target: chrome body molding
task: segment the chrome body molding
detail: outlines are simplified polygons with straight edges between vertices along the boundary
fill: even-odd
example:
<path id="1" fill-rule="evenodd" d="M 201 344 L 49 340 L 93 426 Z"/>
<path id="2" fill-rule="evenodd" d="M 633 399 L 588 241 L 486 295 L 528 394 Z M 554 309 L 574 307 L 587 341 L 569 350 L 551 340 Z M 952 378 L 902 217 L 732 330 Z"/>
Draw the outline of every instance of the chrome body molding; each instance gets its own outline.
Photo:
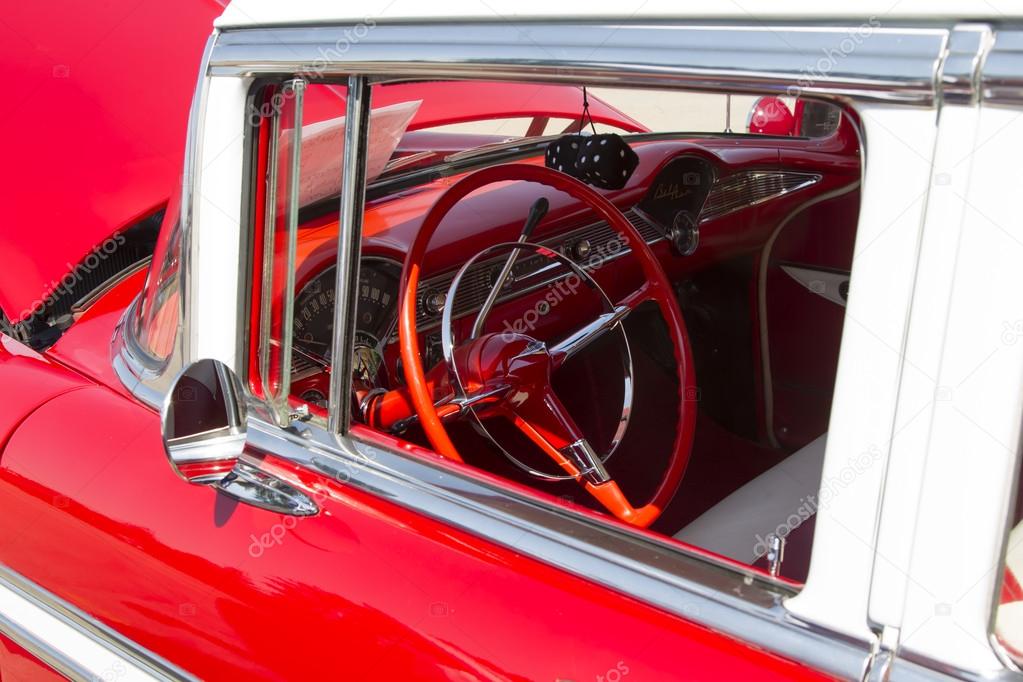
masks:
<path id="1" fill-rule="evenodd" d="M 196 680 L 194 676 L 126 638 L 19 574 L 0 564 L 0 632 L 61 674 L 75 680 L 119 679 L 130 680 Z"/>
<path id="2" fill-rule="evenodd" d="M 710 191 L 698 218 L 700 224 L 814 185 L 821 180 L 821 174 L 789 171 L 750 170 L 736 173 L 716 180 Z"/>
<path id="3" fill-rule="evenodd" d="M 703 91 L 817 95 L 864 101 L 884 101 L 930 106 L 936 102 L 936 71 L 950 27 L 941 25 L 925 28 L 885 28 L 878 23 L 821 26 L 656 22 L 646 21 L 629 23 L 477 22 L 416 24 L 377 24 L 356 42 L 344 38 L 353 26 L 224 30 L 211 59 L 213 75 L 261 75 L 311 72 L 325 76 L 355 73 L 384 78 L 484 78 L 522 80 L 683 87 Z"/>
<path id="4" fill-rule="evenodd" d="M 984 104 L 1023 107 L 1023 30 L 998 30 L 995 34 L 993 43 L 983 62 L 980 78 L 980 95 Z"/>
<path id="5" fill-rule="evenodd" d="M 168 394 L 172 382 L 184 366 L 182 359 L 183 355 L 179 350 L 181 343 L 180 337 L 175 343 L 176 351 L 166 362 L 156 362 L 145 353 L 137 344 L 131 326 L 138 316 L 137 309 L 140 298 L 136 298 L 126 309 L 115 330 L 111 346 L 111 364 L 122 385 L 140 401 L 160 411 L 164 397 Z M 179 330 L 179 337 L 184 335 Z"/>
<path id="6" fill-rule="evenodd" d="M 249 429 L 250 443 L 256 450 L 274 454 L 373 495 L 637 599 L 755 646 L 843 678 L 860 679 L 871 645 L 800 621 L 787 612 L 782 603 L 795 592 L 783 583 L 769 579 L 753 569 L 745 570 L 695 551 L 689 552 L 668 539 L 641 536 L 618 522 L 557 507 L 536 498 L 507 489 L 459 466 L 351 438 L 336 439 L 325 429 L 313 423 L 297 423 L 285 431 L 272 425 L 270 416 L 253 414 Z"/>

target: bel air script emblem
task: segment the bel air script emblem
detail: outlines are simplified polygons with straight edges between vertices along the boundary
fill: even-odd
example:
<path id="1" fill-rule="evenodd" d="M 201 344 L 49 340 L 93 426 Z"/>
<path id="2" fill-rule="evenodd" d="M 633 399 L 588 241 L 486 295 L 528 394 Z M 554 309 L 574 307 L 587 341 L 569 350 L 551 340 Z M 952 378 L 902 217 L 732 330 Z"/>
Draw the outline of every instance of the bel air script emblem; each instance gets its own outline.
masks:
<path id="1" fill-rule="evenodd" d="M 691 193 L 692 189 L 673 183 L 669 184 L 665 183 L 657 186 L 654 192 L 653 200 L 666 199 L 680 199 Z"/>

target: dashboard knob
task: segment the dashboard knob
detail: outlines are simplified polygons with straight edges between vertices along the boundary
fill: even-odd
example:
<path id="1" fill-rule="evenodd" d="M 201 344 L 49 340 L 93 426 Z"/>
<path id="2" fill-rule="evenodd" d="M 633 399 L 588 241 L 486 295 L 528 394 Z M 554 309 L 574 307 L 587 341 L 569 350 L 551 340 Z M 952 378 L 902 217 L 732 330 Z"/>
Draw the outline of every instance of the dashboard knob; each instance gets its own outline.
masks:
<path id="1" fill-rule="evenodd" d="M 437 290 L 427 295 L 424 302 L 427 312 L 432 315 L 438 315 L 442 313 L 446 299 L 446 294 Z"/>
<path id="2" fill-rule="evenodd" d="M 691 212 L 683 210 L 675 214 L 672 226 L 666 235 L 677 255 L 688 256 L 695 252 L 699 242 L 699 233 L 698 220 Z"/>
<path id="3" fill-rule="evenodd" d="M 585 261 L 592 254 L 593 250 L 591 242 L 587 239 L 581 239 L 572 246 L 571 250 L 571 254 L 574 260 L 579 261 Z"/>

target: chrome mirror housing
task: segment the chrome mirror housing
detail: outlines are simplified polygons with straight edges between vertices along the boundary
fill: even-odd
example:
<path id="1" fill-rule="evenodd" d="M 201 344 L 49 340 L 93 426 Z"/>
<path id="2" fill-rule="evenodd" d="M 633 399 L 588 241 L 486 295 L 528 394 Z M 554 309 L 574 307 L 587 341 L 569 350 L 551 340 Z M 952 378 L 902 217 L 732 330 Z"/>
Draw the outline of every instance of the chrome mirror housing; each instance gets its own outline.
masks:
<path id="1" fill-rule="evenodd" d="M 202 359 L 188 366 L 176 377 L 168 393 L 161 411 L 161 430 L 166 453 L 174 471 L 185 480 L 194 484 L 211 484 L 220 482 L 234 469 L 245 447 L 247 428 L 247 408 L 241 382 L 233 371 L 222 362 L 211 359 Z"/>

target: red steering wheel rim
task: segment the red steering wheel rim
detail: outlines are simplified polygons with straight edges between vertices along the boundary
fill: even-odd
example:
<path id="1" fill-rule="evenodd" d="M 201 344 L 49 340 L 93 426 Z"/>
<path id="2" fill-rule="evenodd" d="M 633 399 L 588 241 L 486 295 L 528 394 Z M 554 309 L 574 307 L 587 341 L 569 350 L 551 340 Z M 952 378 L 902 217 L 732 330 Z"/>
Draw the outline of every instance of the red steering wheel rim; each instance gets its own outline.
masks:
<path id="1" fill-rule="evenodd" d="M 429 210 L 404 261 L 400 289 L 398 334 L 403 369 L 412 402 L 427 437 L 438 454 L 459 462 L 463 461 L 447 432 L 434 404 L 434 396 L 426 377 L 421 360 L 416 323 L 417 292 L 421 276 L 421 268 L 429 242 L 450 210 L 473 191 L 497 182 L 516 181 L 534 182 L 562 191 L 591 208 L 619 234 L 625 236 L 634 256 L 639 260 L 645 276 L 646 297 L 656 303 L 672 337 L 678 378 L 679 419 L 670 459 L 664 476 L 650 502 L 636 510 L 629 505 L 615 484 L 599 491 L 587 484 L 589 490 L 620 518 L 635 525 L 646 527 L 656 519 L 675 493 L 687 465 L 695 428 L 696 409 L 689 397 L 695 394 L 693 363 L 685 324 L 667 276 L 653 252 L 638 231 L 612 203 L 593 189 L 572 177 L 543 166 L 512 163 L 487 167 L 469 174 L 450 187 Z"/>

